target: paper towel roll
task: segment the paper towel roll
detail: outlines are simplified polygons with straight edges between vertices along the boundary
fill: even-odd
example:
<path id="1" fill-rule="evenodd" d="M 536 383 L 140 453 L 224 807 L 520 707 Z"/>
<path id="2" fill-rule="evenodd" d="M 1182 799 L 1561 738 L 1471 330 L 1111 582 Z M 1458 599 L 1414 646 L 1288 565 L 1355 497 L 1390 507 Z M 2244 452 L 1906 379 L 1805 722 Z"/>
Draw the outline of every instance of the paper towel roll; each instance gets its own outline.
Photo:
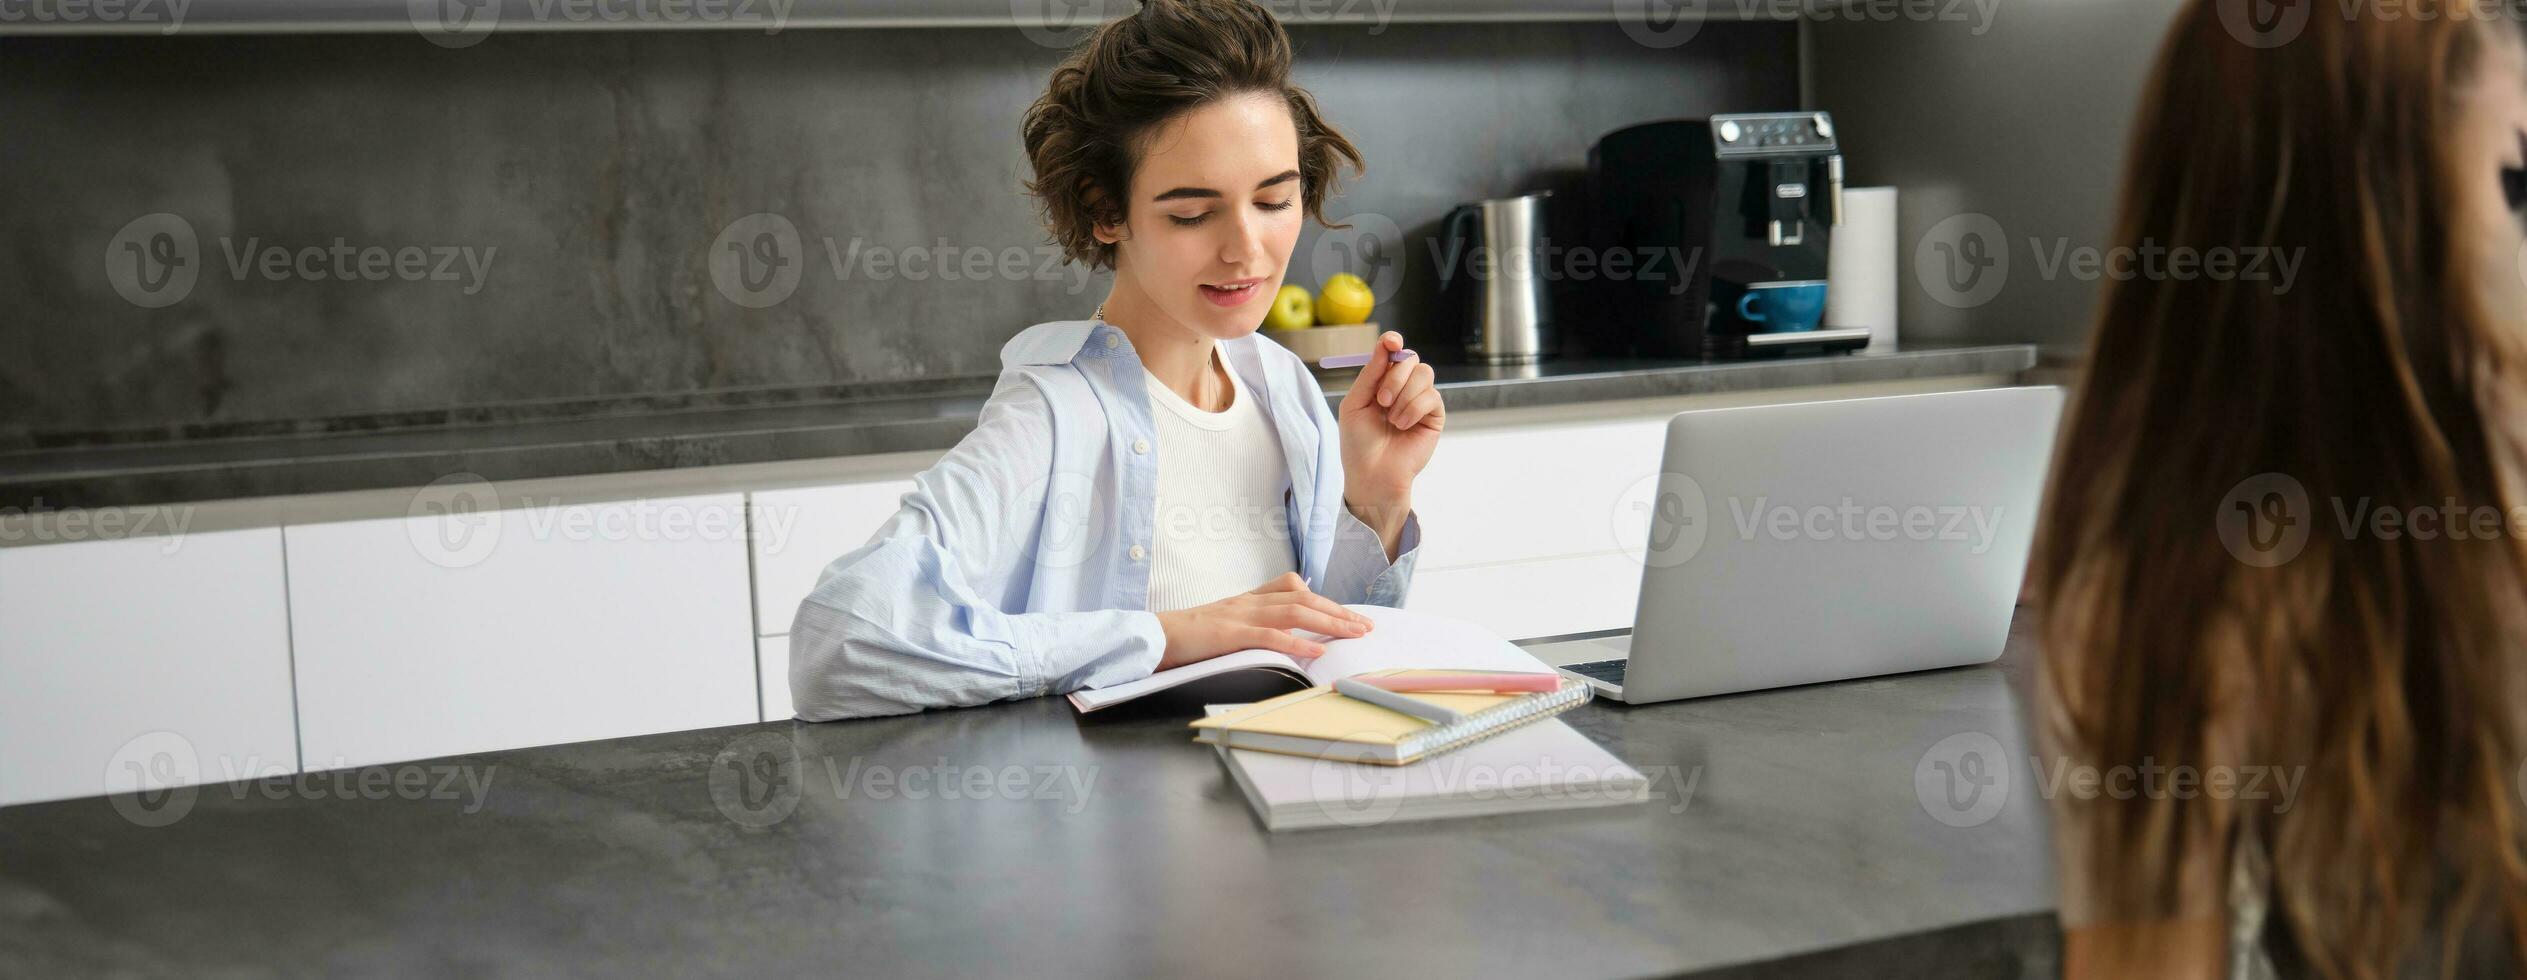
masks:
<path id="1" fill-rule="evenodd" d="M 1866 327 L 1871 331 L 1868 351 L 1894 350 L 1898 337 L 1897 189 L 1889 187 L 1847 188 L 1844 193 L 1844 224 L 1834 229 L 1829 264 L 1829 293 L 1824 325 L 1837 328 Z"/>

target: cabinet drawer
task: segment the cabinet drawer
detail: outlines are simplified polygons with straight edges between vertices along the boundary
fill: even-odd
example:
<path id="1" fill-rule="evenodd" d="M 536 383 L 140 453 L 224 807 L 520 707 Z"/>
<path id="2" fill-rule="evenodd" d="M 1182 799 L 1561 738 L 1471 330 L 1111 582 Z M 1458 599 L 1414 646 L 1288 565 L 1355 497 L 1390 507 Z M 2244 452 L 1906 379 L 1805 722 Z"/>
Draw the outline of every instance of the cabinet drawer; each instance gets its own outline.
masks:
<path id="1" fill-rule="evenodd" d="M 769 636 L 757 638 L 757 663 L 760 679 L 761 718 L 766 721 L 793 719 L 795 715 L 789 679 L 789 638 L 785 636 Z"/>
<path id="2" fill-rule="evenodd" d="M 276 528 L 68 543 L 0 549 L 0 805 L 294 773 L 299 767 L 293 725 L 281 532 Z"/>
<path id="3" fill-rule="evenodd" d="M 912 480 L 905 478 L 861 483 L 751 494 L 755 584 L 755 629 L 762 636 L 787 635 L 799 605 L 815 585 L 822 571 L 836 558 L 863 545 L 897 511 L 901 497 L 915 488 Z"/>
<path id="4" fill-rule="evenodd" d="M 1471 620 L 1511 640 L 1631 627 L 1643 568 L 1637 559 L 1620 554 L 1417 572 L 1407 603 L 1409 609 Z"/>
<path id="5" fill-rule="evenodd" d="M 1627 535 L 1622 505 L 1634 485 L 1654 478 L 1659 466 L 1667 414 L 1650 417 L 1451 433 L 1416 484 L 1415 501 L 1426 530 L 1419 569 L 1440 570 L 1490 563 L 1572 557 L 1621 551 Z"/>
<path id="6" fill-rule="evenodd" d="M 565 505 L 289 527 L 290 597 L 305 759 L 313 769 L 751 722 L 760 716 L 749 614 L 743 498 L 730 494 L 587 505 Z"/>

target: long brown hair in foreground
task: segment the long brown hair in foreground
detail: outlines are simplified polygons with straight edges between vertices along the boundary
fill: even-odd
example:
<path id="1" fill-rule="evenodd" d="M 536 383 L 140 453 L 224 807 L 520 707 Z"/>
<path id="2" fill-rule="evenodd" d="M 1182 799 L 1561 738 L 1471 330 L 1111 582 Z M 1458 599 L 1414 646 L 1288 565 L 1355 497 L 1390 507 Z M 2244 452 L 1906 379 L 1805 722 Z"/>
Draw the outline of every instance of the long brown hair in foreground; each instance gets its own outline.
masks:
<path id="1" fill-rule="evenodd" d="M 2468 254 L 2451 211 L 2455 181 L 2496 178 L 2456 171 L 2450 152 L 2460 86 L 2512 24 L 2462 18 L 2374 20 L 2320 4 L 2297 40 L 2264 51 L 2239 42 L 2206 0 L 2184 10 L 2160 55 L 2134 131 L 2115 244 L 2300 250 L 2296 282 L 2165 278 L 2110 282 L 2048 494 L 2032 581 L 2046 604 L 2043 668 L 2056 746 L 2074 763 L 2103 766 L 2254 764 L 2306 768 L 2295 807 L 2276 815 L 2273 800 L 2064 798 L 2103 923 L 2173 918 L 2185 869 L 2228 869 L 2233 830 L 2251 829 L 2271 858 L 2273 913 L 2296 943 L 2279 953 L 2324 976 L 2383 976 L 2418 962 L 2452 964 L 2457 938 L 2480 926 L 2516 950 L 2527 935 L 2527 869 L 2518 839 L 2520 618 L 2527 573 L 2516 539 L 2344 535 L 2334 507 L 2488 507 L 2509 514 L 2512 447 L 2488 419 L 2515 383 L 2512 325 L 2495 322 L 2477 295 L 2487 257 Z M 2305 548 L 2274 568 L 2248 564 L 2223 546 L 2216 517 L 2244 480 L 2283 473 L 2305 488 Z"/>

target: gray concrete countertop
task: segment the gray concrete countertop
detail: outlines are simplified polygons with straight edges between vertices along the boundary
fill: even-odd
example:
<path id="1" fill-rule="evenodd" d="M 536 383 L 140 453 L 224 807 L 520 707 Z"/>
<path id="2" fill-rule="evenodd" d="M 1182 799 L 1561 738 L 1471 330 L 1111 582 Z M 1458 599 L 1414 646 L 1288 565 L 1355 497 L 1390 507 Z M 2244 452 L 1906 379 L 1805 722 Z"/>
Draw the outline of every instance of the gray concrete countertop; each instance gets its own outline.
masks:
<path id="1" fill-rule="evenodd" d="M 421 486 L 458 472 L 503 481 L 947 449 L 969 432 L 992 384 L 991 378 L 955 378 L 831 388 L 728 392 L 609 401 L 506 406 L 386 416 L 234 424 L 195 431 L 94 433 L 0 444 L 0 510 L 121 507 Z M 1452 413 L 1602 401 L 1972 375 L 2013 374 L 2036 364 L 2036 349 L 2028 345 L 1914 346 L 1891 352 L 1741 362 L 1568 360 L 1523 369 L 1436 365 Z M 1333 398 L 1340 397 L 1351 371 L 1319 375 Z"/>
<path id="2" fill-rule="evenodd" d="M 1995 664 L 1643 707 L 1591 704 L 1566 717 L 1657 782 L 1649 804 L 1269 835 L 1209 749 L 1190 743 L 1178 712 L 1081 720 L 1060 698 L 839 724 L 774 723 L 484 754 L 351 771 L 347 777 L 213 785 L 167 799 L 91 798 L 0 809 L 0 975 L 359 975 L 1378 976 L 2055 976 L 2058 959 L 2046 817 L 2023 734 L 2033 664 L 2032 617 L 2023 614 Z M 1961 738 L 1999 755 L 1960 802 L 1951 751 Z"/>

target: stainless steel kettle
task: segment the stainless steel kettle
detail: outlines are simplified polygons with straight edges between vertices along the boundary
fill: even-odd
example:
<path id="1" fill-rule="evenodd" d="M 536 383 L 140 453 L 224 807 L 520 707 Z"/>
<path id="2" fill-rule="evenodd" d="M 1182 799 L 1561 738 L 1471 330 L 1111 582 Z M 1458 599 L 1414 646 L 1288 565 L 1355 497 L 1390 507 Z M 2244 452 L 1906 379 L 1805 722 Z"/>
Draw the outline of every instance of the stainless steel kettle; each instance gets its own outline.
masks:
<path id="1" fill-rule="evenodd" d="M 1452 210 L 1442 223 L 1440 293 L 1452 315 L 1461 319 L 1464 347 L 1471 362 L 1487 364 L 1529 364 L 1551 357 L 1557 350 L 1551 318 L 1547 258 L 1541 249 L 1547 239 L 1546 208 L 1552 192 L 1544 191 L 1528 195 L 1463 204 Z"/>

